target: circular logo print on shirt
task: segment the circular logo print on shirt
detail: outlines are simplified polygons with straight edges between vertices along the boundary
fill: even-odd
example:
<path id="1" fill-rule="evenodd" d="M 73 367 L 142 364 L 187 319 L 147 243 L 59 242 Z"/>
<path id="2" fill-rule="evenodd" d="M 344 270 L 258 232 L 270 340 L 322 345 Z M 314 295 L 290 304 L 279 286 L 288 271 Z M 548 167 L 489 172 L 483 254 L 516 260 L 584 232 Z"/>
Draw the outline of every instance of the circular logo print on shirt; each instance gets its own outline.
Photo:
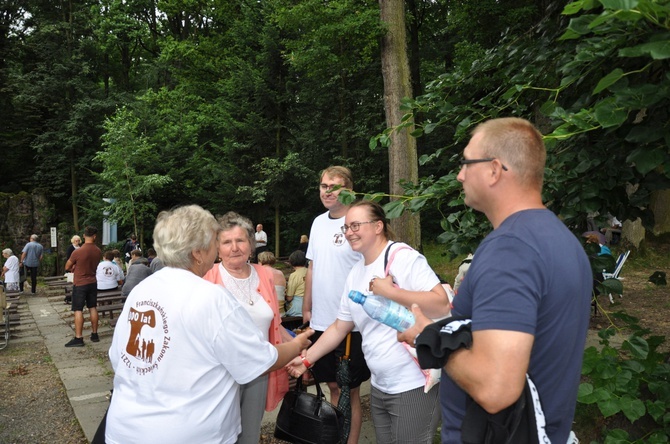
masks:
<path id="1" fill-rule="evenodd" d="M 333 237 L 333 244 L 336 246 L 340 246 L 344 244 L 346 240 L 344 236 L 345 235 L 340 232 L 339 233 L 335 233 Z"/>
<path id="2" fill-rule="evenodd" d="M 144 301 L 138 301 L 130 308 L 127 321 L 130 325 L 130 333 L 126 347 L 126 352 L 120 357 L 127 367 L 133 369 L 141 376 L 157 370 L 169 347 L 170 340 L 167 316 L 162 306 L 152 300 Z"/>

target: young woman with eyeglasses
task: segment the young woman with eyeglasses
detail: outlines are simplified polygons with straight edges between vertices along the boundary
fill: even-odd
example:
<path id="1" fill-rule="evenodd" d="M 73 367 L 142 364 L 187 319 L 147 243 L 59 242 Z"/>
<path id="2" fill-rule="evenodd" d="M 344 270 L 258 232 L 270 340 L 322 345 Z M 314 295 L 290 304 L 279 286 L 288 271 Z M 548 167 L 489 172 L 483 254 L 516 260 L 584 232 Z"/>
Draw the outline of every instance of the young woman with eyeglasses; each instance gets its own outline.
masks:
<path id="1" fill-rule="evenodd" d="M 398 442 L 431 443 L 440 417 L 438 398 L 439 390 L 437 386 L 424 393 L 426 377 L 403 344 L 398 342 L 395 330 L 369 317 L 360 305 L 349 300 L 348 295 L 352 289 L 367 294 L 376 294 L 393 300 L 407 307 L 416 303 L 433 318 L 449 316 L 450 308 L 448 297 L 438 278 L 422 255 L 405 244 L 392 242 L 393 235 L 388 225 L 384 211 L 380 205 L 371 201 L 357 201 L 348 210 L 342 230 L 352 249 L 362 254 L 364 258 L 353 267 L 347 279 L 336 320 L 301 358 L 294 359 L 287 367 L 290 374 L 297 377 L 320 358 L 339 345 L 349 332 L 355 327 L 361 332 L 363 353 L 372 375 L 371 410 L 377 442 L 384 443 Z M 389 276 L 385 272 L 385 257 L 390 264 Z"/>

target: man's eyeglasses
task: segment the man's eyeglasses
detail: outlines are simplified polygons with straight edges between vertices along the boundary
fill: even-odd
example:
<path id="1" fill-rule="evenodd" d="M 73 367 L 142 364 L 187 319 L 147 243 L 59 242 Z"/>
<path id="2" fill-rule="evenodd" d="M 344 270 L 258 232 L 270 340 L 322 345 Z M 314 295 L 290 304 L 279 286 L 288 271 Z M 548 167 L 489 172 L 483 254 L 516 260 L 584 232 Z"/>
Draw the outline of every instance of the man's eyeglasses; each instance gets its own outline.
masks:
<path id="1" fill-rule="evenodd" d="M 498 159 L 494 158 L 489 158 L 473 159 L 469 159 L 461 158 L 459 162 L 461 166 L 478 163 L 489 162 L 496 160 Z M 508 169 L 505 165 L 501 163 L 502 168 L 504 171 L 508 171 Z"/>
<path id="2" fill-rule="evenodd" d="M 360 228 L 361 225 L 365 224 L 374 223 L 378 221 L 379 220 L 370 220 L 372 221 L 360 222 L 353 222 L 349 225 L 345 224 L 341 227 L 341 231 L 345 234 L 346 234 L 347 230 L 351 229 L 352 232 L 358 232 Z"/>

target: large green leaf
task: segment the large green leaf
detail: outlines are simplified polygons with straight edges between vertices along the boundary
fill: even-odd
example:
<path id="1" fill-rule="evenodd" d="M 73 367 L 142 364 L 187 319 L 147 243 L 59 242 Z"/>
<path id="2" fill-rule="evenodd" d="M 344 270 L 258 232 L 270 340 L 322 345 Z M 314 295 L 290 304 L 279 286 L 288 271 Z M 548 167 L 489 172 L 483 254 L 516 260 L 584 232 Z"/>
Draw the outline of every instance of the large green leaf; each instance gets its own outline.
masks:
<path id="1" fill-rule="evenodd" d="M 400 217 L 404 211 L 405 208 L 402 200 L 396 200 L 388 203 L 383 206 L 385 212 L 388 219 L 392 219 Z"/>
<path id="2" fill-rule="evenodd" d="M 646 43 L 632 47 L 619 49 L 619 55 L 623 57 L 633 57 L 650 56 L 655 60 L 661 60 L 670 58 L 670 40 L 663 40 L 654 42 Z"/>
<path id="3" fill-rule="evenodd" d="M 623 77 L 624 73 L 622 69 L 616 68 L 611 72 L 600 80 L 594 90 L 592 94 L 597 94 L 610 86 L 615 83 Z"/>
<path id="4" fill-rule="evenodd" d="M 621 411 L 621 406 L 619 405 L 619 401 L 615 398 L 611 398 L 598 402 L 597 404 L 600 410 L 604 417 L 612 416 Z"/>
<path id="5" fill-rule="evenodd" d="M 601 288 L 601 293 L 612 294 L 623 294 L 623 285 L 621 281 L 617 279 L 611 278 L 605 280 L 600 284 Z"/>
<path id="6" fill-rule="evenodd" d="M 658 147 L 652 148 L 641 147 L 634 150 L 627 157 L 626 161 L 630 163 L 634 163 L 636 168 L 639 173 L 644 174 L 648 173 L 664 162 L 666 156 L 662 148 Z"/>
<path id="7" fill-rule="evenodd" d="M 655 126 L 652 127 L 643 125 L 639 125 L 632 128 L 626 137 L 626 141 L 633 143 L 640 144 L 646 144 L 663 138 L 666 132 L 663 128 Z"/>
<path id="8" fill-rule="evenodd" d="M 624 123 L 627 117 L 627 110 L 620 108 L 612 97 L 599 102 L 596 106 L 594 114 L 599 124 L 604 128 L 609 128 L 619 126 Z"/>
<path id="9" fill-rule="evenodd" d="M 619 10 L 630 10 L 636 8 L 638 4 L 638 0 L 600 0 L 603 6 L 608 9 Z"/>
<path id="10" fill-rule="evenodd" d="M 627 418 L 632 422 L 634 422 L 640 418 L 645 414 L 646 410 L 643 402 L 639 399 L 634 398 L 629 395 L 625 395 L 621 398 L 619 403 L 622 411 Z"/>
<path id="11" fill-rule="evenodd" d="M 635 335 L 630 338 L 622 343 L 622 349 L 629 350 L 636 359 L 645 360 L 649 354 L 649 345 L 645 339 L 639 336 Z"/>
<path id="12" fill-rule="evenodd" d="M 580 35 L 590 34 L 591 30 L 589 26 L 593 20 L 597 19 L 600 16 L 593 14 L 586 14 L 581 16 L 571 19 L 568 26 L 568 30 Z"/>

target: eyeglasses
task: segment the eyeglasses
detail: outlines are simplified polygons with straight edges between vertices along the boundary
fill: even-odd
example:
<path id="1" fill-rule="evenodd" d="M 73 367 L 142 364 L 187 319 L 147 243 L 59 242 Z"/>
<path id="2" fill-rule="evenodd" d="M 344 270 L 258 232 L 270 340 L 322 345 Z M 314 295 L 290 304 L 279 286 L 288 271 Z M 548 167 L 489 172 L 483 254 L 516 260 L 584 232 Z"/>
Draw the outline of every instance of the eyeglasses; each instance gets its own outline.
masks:
<path id="1" fill-rule="evenodd" d="M 341 227 L 342 234 L 346 234 L 347 230 L 351 229 L 352 232 L 358 232 L 360 228 L 361 225 L 365 224 L 374 223 L 378 221 L 379 220 L 370 220 L 372 221 L 360 222 L 353 222 L 349 225 L 345 224 Z"/>
<path id="2" fill-rule="evenodd" d="M 461 166 L 478 163 L 489 162 L 496 160 L 498 159 L 494 158 L 489 158 L 473 159 L 469 159 L 461 158 L 459 162 Z M 501 163 L 502 168 L 504 171 L 508 171 L 508 169 L 505 165 Z"/>

